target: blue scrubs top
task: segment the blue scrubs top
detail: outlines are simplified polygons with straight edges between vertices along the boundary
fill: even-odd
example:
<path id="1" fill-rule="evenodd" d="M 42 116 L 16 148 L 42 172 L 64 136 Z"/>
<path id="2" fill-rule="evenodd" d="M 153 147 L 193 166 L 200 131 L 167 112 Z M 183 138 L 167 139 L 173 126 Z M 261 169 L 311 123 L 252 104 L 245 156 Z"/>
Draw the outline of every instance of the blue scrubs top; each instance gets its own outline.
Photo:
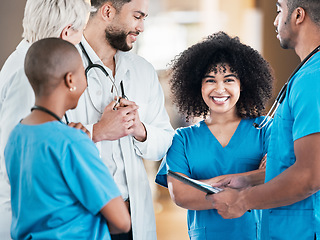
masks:
<path id="1" fill-rule="evenodd" d="M 296 160 L 294 150 L 294 141 L 307 135 L 320 132 L 320 53 L 316 53 L 295 75 L 289 83 L 285 99 L 278 109 L 275 115 L 272 130 L 267 162 L 266 175 L 266 182 L 275 177 L 294 164 Z M 318 240 L 320 237 L 320 204 L 319 191 L 311 196 L 304 200 L 288 206 L 266 210 L 263 211 L 262 239 L 277 239 L 288 240 L 297 239 L 301 240 L 314 239 L 316 233 Z"/>
<path id="2" fill-rule="evenodd" d="M 88 136 L 80 130 L 72 128 L 55 121 L 37 125 L 28 125 L 18 124 L 12 132 L 9 138 L 5 151 L 5 158 L 7 171 L 11 186 L 12 223 L 11 230 L 12 239 L 105 239 L 109 240 L 110 236 L 105 218 L 98 212 L 112 199 L 121 195 L 106 167 L 100 159 L 98 150 Z"/>
<path id="3" fill-rule="evenodd" d="M 227 145 L 223 148 L 219 142 L 211 132 L 203 120 L 194 126 L 178 129 L 173 139 L 173 143 L 167 154 L 166 159 L 162 163 L 156 178 L 156 182 L 161 185 L 167 187 L 167 170 L 168 168 L 175 172 L 179 172 L 195 179 L 207 179 L 226 174 L 238 173 L 256 170 L 259 166 L 261 160 L 266 153 L 268 144 L 270 124 L 262 130 L 258 130 L 253 127 L 254 122 L 259 124 L 263 118 L 262 117 L 255 119 L 251 119 L 241 120 L 234 134 Z M 188 210 L 188 225 L 189 235 L 191 240 L 235 239 L 250 240 L 256 239 L 257 235 L 257 223 L 256 212 L 247 212 L 241 218 L 235 219 L 224 219 L 219 215 L 215 209 L 198 211 L 192 210 Z"/>

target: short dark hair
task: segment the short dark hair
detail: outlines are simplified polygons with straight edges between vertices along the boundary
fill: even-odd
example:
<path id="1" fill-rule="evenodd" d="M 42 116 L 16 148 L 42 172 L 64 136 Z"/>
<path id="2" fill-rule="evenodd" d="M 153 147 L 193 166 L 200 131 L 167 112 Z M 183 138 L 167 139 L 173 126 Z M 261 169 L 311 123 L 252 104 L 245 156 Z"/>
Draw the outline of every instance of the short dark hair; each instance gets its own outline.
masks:
<path id="1" fill-rule="evenodd" d="M 98 9 L 104 4 L 108 2 L 110 2 L 112 5 L 117 11 L 118 12 L 120 11 L 124 4 L 131 2 L 131 0 L 91 0 L 91 4 L 94 8 Z"/>
<path id="2" fill-rule="evenodd" d="M 309 15 L 312 21 L 316 24 L 320 26 L 320 1 L 318 0 L 287 0 L 288 13 L 288 17 L 291 16 L 291 15 L 296 8 L 300 7 L 304 9 Z"/>
<path id="3" fill-rule="evenodd" d="M 27 52 L 25 59 L 24 66 L 25 72 L 32 87 L 34 91 L 36 96 L 40 96 L 49 95 L 53 89 L 55 89 L 61 82 L 64 78 L 67 73 L 75 71 L 78 67 L 75 63 L 75 59 L 78 58 L 81 60 L 79 53 L 73 44 L 67 41 L 63 40 L 59 38 L 47 38 L 40 40 L 33 43 Z"/>
<path id="4" fill-rule="evenodd" d="M 192 46 L 177 56 L 171 63 L 172 76 L 170 80 L 171 91 L 174 104 L 178 107 L 179 112 L 186 116 L 187 120 L 194 117 L 205 117 L 209 109 L 203 100 L 201 92 L 202 80 L 206 73 L 214 69 L 220 64 L 225 64 L 229 65 L 231 71 L 237 75 L 240 80 L 241 90 L 240 97 L 236 105 L 238 115 L 242 118 L 252 118 L 260 116 L 264 112 L 266 103 L 272 95 L 273 74 L 271 68 L 266 60 L 255 50 L 249 46 L 242 44 L 238 37 L 232 38 L 222 31 L 209 36 L 203 41 Z"/>

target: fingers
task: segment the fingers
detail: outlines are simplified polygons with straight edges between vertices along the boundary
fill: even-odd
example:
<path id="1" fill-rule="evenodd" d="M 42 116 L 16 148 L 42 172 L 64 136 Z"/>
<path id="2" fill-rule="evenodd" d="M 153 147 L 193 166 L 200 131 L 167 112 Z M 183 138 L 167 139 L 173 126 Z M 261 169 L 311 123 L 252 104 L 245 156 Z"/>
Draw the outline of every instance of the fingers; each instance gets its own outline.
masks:
<path id="1" fill-rule="evenodd" d="M 86 133 L 89 137 L 90 138 L 91 138 L 91 134 L 90 133 L 81 123 L 76 123 L 72 122 L 67 125 L 73 128 L 79 129 Z"/>
<path id="2" fill-rule="evenodd" d="M 223 179 L 222 179 L 215 183 L 212 183 L 211 186 L 216 187 L 227 187 L 230 183 L 230 178 L 225 178 Z"/>

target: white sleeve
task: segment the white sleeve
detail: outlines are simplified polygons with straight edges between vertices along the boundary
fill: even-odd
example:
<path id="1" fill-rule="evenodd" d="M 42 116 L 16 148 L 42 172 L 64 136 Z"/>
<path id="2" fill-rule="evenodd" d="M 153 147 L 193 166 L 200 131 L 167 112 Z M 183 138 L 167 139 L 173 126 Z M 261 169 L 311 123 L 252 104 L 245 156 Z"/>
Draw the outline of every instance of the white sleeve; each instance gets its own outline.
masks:
<path id="1" fill-rule="evenodd" d="M 163 91 L 159 82 L 156 72 L 154 71 L 151 89 L 148 89 L 149 95 L 148 113 L 146 119 L 141 120 L 145 126 L 147 134 L 147 139 L 143 142 L 138 141 L 133 138 L 134 145 L 136 154 L 147 160 L 159 160 L 164 157 L 168 149 L 171 145 L 174 131 L 170 123 L 170 120 L 165 108 L 164 101 L 164 96 Z"/>
<path id="2" fill-rule="evenodd" d="M 10 134 L 14 127 L 18 124 L 20 120 L 27 116 L 30 112 L 31 108 L 35 102 L 35 98 L 33 90 L 25 74 L 23 68 L 21 70 L 12 75 L 11 75 L 10 79 L 6 79 L 6 83 L 3 86 L 1 90 L 2 95 L 1 96 L 0 123 L 0 145 L 1 171 L 5 170 L 4 154 L 4 150 L 8 139 Z"/>

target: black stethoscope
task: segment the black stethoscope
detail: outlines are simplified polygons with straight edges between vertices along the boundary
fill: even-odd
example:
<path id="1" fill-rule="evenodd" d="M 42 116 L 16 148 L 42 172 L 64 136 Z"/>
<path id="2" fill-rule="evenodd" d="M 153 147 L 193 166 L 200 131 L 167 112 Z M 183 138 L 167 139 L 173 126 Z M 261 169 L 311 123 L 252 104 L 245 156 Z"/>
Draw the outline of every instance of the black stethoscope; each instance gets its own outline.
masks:
<path id="1" fill-rule="evenodd" d="M 113 108 L 114 110 L 118 109 L 115 107 L 120 103 L 120 99 L 123 98 L 128 100 L 128 98 L 125 94 L 124 90 L 123 81 L 120 81 L 121 97 L 120 97 L 118 89 L 116 86 L 114 81 L 110 76 L 103 66 L 102 66 L 98 64 L 94 64 L 91 60 L 82 43 L 80 41 L 79 45 L 83 53 L 87 59 L 88 63 L 88 65 L 85 70 L 85 75 L 88 80 L 88 73 L 91 69 L 96 68 L 97 68 L 102 71 L 105 76 L 111 81 L 113 87 L 112 88 L 112 92 L 114 88 L 116 92 L 116 102 Z M 104 113 L 97 108 L 99 107 L 96 107 L 91 97 L 89 89 L 89 84 L 87 79 L 87 89 L 88 95 L 92 105 L 97 112 L 101 114 L 103 114 Z M 66 123 L 67 124 L 69 124 L 68 118 L 66 114 L 64 115 Z"/>
<path id="2" fill-rule="evenodd" d="M 314 54 L 320 50 L 320 45 L 314 49 L 296 68 L 290 76 L 286 82 L 281 89 L 275 100 L 275 101 L 269 111 L 260 124 L 254 123 L 253 124 L 254 127 L 259 130 L 265 127 L 270 121 L 273 117 L 279 106 L 283 101 L 286 95 L 287 88 L 288 84 L 293 76 L 298 72 L 301 68 Z"/>
<path id="3" fill-rule="evenodd" d="M 114 88 L 115 92 L 116 90 L 116 102 L 114 108 L 115 110 L 116 108 L 116 106 L 120 103 L 120 99 L 123 98 L 128 99 L 124 92 L 123 81 L 120 81 L 121 95 L 121 97 L 120 97 L 118 89 L 116 86 L 115 82 L 110 76 L 103 66 L 102 66 L 98 64 L 94 64 L 91 60 L 82 43 L 80 41 L 79 45 L 83 53 L 87 59 L 88 61 L 88 65 L 85 70 L 85 74 L 87 79 L 88 79 L 88 73 L 91 69 L 96 68 L 97 68 L 102 71 L 105 76 L 111 81 L 113 87 L 112 88 L 112 92 Z M 88 95 L 91 102 L 96 111 L 97 111 L 101 114 L 103 114 L 94 104 L 94 102 L 93 102 L 89 92 L 89 83 L 87 87 L 88 93 Z"/>
<path id="4" fill-rule="evenodd" d="M 30 111 L 38 110 L 46 113 L 50 115 L 60 122 L 61 123 L 63 123 L 60 117 L 58 116 L 54 113 L 48 109 L 44 107 L 36 105 L 30 109 L 32 110 Z M 67 122 L 67 117 L 66 120 Z M 67 123 L 68 125 L 68 122 Z"/>

